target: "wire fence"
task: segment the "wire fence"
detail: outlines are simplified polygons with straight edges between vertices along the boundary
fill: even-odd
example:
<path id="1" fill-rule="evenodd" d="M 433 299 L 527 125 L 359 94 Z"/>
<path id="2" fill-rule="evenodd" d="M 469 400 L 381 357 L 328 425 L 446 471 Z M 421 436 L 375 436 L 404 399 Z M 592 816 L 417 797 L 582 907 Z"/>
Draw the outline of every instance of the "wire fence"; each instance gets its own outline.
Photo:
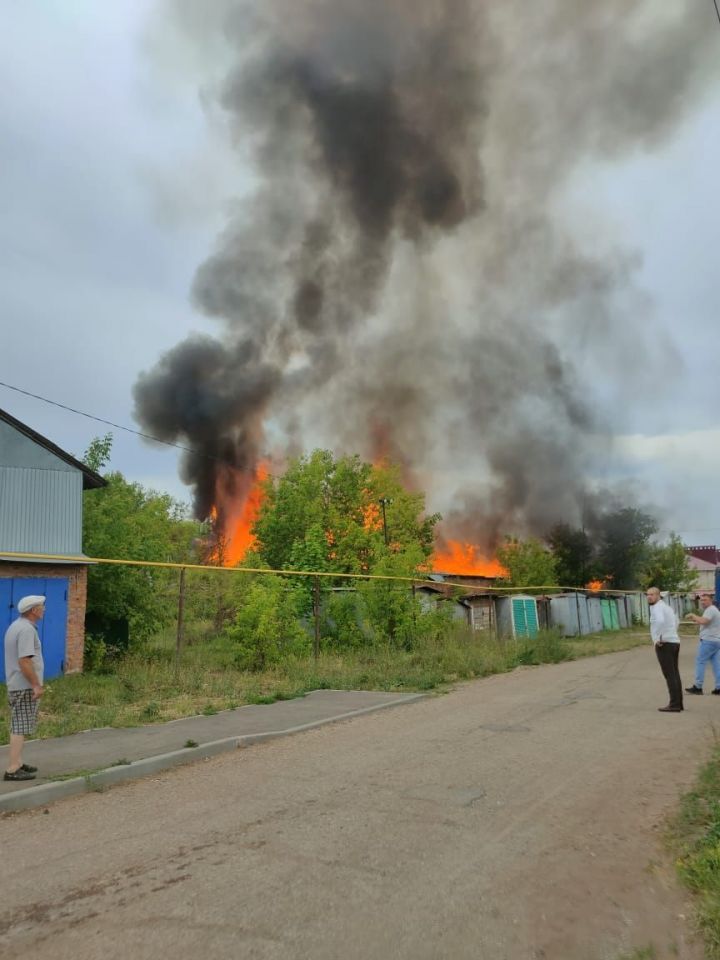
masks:
<path id="1" fill-rule="evenodd" d="M 424 638 L 439 638 L 453 628 L 484 632 L 488 635 L 516 634 L 514 615 L 503 598 L 521 595 L 535 599 L 520 615 L 531 617 L 520 630 L 551 628 L 550 598 L 563 594 L 570 596 L 571 634 L 592 633 L 590 618 L 584 612 L 587 596 L 604 597 L 607 609 L 597 614 L 596 629 L 615 629 L 643 619 L 641 591 L 604 590 L 599 592 L 573 586 L 552 585 L 504 586 L 481 577 L 442 576 L 419 573 L 412 576 L 308 570 L 277 570 L 254 567 L 230 567 L 184 562 L 20 553 L 2 553 L 4 560 L 89 565 L 96 571 L 107 570 L 109 580 L 120 581 L 120 570 L 144 570 L 147 578 L 135 577 L 134 588 L 144 591 L 145 622 L 133 618 L 133 614 L 102 618 L 92 614 L 92 595 L 87 622 L 86 662 L 92 662 L 94 645 L 122 650 L 130 645 L 130 632 L 145 637 L 162 634 L 167 643 L 172 632 L 175 664 L 179 665 L 185 646 L 223 636 L 234 646 L 236 660 L 251 669 L 262 669 L 291 652 L 318 658 L 322 649 L 368 648 L 379 641 L 408 649 Z M 155 600 L 147 610 L 147 592 Z M 91 584 L 104 574 L 91 574 Z"/>

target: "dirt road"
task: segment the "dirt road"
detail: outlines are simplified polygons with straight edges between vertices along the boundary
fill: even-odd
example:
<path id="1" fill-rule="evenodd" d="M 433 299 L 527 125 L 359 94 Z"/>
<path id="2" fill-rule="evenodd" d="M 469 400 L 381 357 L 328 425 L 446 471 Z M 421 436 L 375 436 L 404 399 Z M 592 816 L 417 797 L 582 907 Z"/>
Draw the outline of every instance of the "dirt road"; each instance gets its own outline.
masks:
<path id="1" fill-rule="evenodd" d="M 658 714 L 667 697 L 650 646 L 563 665 L 526 669 L 464 685 L 450 694 L 255 747 L 97 795 L 60 802 L 49 810 L 7 816 L 0 820 L 0 951 L 4 957 L 62 960 L 171 957 L 342 960 L 393 958 L 467 960 L 614 960 L 623 951 L 654 943 L 659 957 L 701 958 L 702 950 L 690 941 L 690 910 L 659 845 L 658 826 L 690 783 L 709 747 L 712 723 L 720 720 L 720 697 L 692 698 L 684 715 Z M 683 674 L 689 684 L 694 643 L 683 644 Z"/>

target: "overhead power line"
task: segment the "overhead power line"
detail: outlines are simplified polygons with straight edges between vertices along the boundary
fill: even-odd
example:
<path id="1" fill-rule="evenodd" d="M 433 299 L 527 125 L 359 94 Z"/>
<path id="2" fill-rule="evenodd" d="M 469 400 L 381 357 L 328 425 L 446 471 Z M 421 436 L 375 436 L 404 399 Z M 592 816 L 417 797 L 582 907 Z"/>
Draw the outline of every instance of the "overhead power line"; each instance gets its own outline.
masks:
<path id="1" fill-rule="evenodd" d="M 181 444 L 161 439 L 152 435 L 139 431 L 135 429 L 77 409 L 70 406 L 1 381 L 0 386 L 15 392 L 43 402 L 61 409 L 147 440 L 177 449 L 227 466 L 237 470 L 235 465 L 226 460 Z M 691 528 L 681 528 L 684 533 L 707 533 L 719 531 L 720 527 Z"/>
<path id="2" fill-rule="evenodd" d="M 718 5 L 718 0 L 713 0 L 715 9 L 718 19 L 718 20 L 720 24 L 720 8 Z"/>
<path id="3" fill-rule="evenodd" d="M 0 386 L 15 392 L 32 398 L 72 413 L 156 443 L 162 444 L 224 465 L 237 470 L 235 465 L 224 459 L 175 442 L 164 440 L 124 425 L 118 424 L 98 416 L 90 414 L 54 400 L 36 394 L 7 383 L 0 381 Z"/>

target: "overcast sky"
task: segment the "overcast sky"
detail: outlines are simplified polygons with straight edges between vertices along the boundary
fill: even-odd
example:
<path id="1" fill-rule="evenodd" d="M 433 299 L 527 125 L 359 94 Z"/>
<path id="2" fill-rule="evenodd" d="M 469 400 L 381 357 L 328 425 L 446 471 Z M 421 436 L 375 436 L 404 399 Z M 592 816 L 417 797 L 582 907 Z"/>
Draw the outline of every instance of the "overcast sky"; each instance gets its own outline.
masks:
<path id="1" fill-rule="evenodd" d="M 192 330 L 212 330 L 211 323 L 193 312 L 187 294 L 196 268 L 205 259 L 223 222 L 224 200 L 242 183 L 212 132 L 191 84 L 172 83 L 147 49 L 150 0 L 98 3 L 94 0 L 45 0 L 39 4 L 1 0 L 5 28 L 0 37 L 0 314 L 4 336 L 0 360 L 1 381 L 118 423 L 133 426 L 131 389 L 139 373 Z M 720 354 L 718 346 L 720 93 L 716 88 L 660 151 L 628 158 L 618 167 L 580 171 L 565 204 L 568 219 L 602 221 L 605 233 L 639 254 L 636 283 L 651 302 L 646 340 L 658 339 L 676 357 L 673 372 L 627 411 L 607 475 L 627 477 L 646 500 L 659 506 L 664 525 L 692 543 L 720 543 Z M 0 406 L 77 456 L 104 426 L 0 387 Z M 188 499 L 177 475 L 177 451 L 156 448 L 116 430 L 112 465 L 131 479 Z M 617 344 L 617 350 L 644 363 L 646 338 Z M 720 27 L 708 2 L 708 31 L 716 30 L 720 58 Z"/>

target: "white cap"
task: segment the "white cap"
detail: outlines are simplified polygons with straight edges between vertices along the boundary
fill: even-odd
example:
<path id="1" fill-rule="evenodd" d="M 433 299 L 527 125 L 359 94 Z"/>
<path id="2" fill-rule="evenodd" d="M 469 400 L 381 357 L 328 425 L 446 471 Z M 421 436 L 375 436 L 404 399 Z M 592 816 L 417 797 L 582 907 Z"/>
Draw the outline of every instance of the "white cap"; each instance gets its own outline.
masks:
<path id="1" fill-rule="evenodd" d="M 17 605 L 17 609 L 20 614 L 24 614 L 35 607 L 45 605 L 46 599 L 44 596 L 36 595 L 30 595 L 20 599 Z"/>

